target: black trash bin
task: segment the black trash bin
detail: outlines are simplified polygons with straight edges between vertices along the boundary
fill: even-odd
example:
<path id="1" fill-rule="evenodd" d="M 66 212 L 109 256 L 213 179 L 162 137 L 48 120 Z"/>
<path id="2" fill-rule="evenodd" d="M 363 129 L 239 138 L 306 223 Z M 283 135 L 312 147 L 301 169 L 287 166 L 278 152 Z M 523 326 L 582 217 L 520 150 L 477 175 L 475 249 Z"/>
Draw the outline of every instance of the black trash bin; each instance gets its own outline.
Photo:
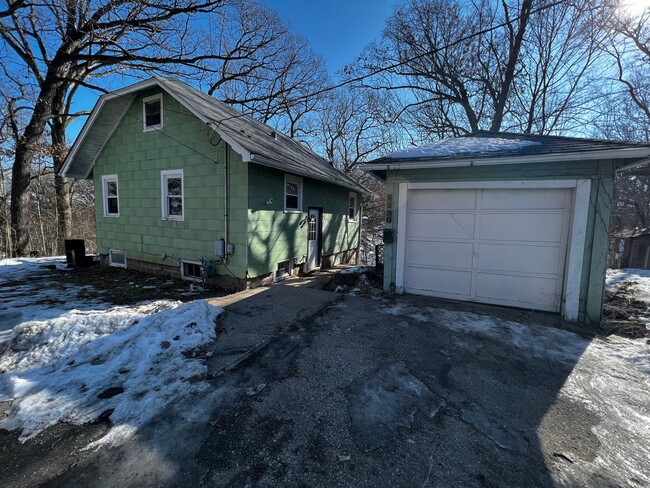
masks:
<path id="1" fill-rule="evenodd" d="M 69 266 L 84 266 L 86 262 L 85 240 L 81 239 L 65 239 L 64 242 L 66 257 L 66 261 Z"/>

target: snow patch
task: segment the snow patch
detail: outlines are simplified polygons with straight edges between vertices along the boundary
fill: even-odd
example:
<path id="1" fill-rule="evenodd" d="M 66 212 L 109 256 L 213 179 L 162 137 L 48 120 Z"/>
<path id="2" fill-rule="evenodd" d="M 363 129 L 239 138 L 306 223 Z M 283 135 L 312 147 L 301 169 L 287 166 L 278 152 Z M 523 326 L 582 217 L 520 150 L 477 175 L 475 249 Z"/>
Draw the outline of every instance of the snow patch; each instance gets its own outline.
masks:
<path id="1" fill-rule="evenodd" d="M 634 289 L 632 292 L 634 298 L 643 301 L 650 302 L 650 270 L 642 269 L 608 269 L 606 277 L 606 292 L 614 293 L 623 285 L 628 283 L 633 284 Z"/>
<path id="2" fill-rule="evenodd" d="M 490 152 L 509 151 L 540 144 L 539 142 L 509 139 L 496 137 L 492 138 L 478 137 L 464 137 L 460 138 L 453 138 L 437 141 L 426 145 L 410 147 L 405 149 L 388 154 L 383 158 L 396 159 L 432 158 L 441 157 L 458 156 Z"/>
<path id="3" fill-rule="evenodd" d="M 343 269 L 338 273 L 344 275 L 350 274 L 354 274 L 356 273 L 361 274 L 369 272 L 371 269 L 370 267 L 358 266 L 353 266 L 355 267 L 351 267 Z"/>
<path id="4" fill-rule="evenodd" d="M 200 381 L 208 370 L 204 363 L 191 357 L 191 352 L 213 341 L 216 337 L 215 320 L 222 310 L 201 300 L 185 304 L 166 300 L 144 304 L 89 311 L 73 310 L 45 320 L 28 321 L 15 327 L 6 351 L 0 358 L 0 401 L 13 401 L 6 418 L 0 421 L 0 428 L 20 431 L 20 441 L 26 441 L 57 422 L 69 422 L 78 425 L 92 421 L 112 410 L 109 418 L 115 425 L 105 437 L 95 442 L 92 446 L 115 445 L 130 437 L 138 428 L 158 414 L 171 402 L 206 389 L 207 383 Z"/>

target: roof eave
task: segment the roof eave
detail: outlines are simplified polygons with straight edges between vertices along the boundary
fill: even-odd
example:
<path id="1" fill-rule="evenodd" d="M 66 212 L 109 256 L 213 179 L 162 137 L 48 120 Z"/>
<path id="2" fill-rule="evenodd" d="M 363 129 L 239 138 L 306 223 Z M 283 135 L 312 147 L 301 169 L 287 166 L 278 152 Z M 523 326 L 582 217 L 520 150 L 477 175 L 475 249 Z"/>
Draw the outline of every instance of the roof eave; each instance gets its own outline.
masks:
<path id="1" fill-rule="evenodd" d="M 148 88 L 159 84 L 157 79 L 151 78 L 100 96 L 93 109 L 90 115 L 86 121 L 69 152 L 59 173 L 61 176 L 68 177 L 68 172 L 71 164 L 76 154 L 83 143 L 91 127 L 107 101 L 115 98 L 124 96 L 130 93 Z M 76 179 L 86 179 L 92 171 L 94 164 L 94 160 L 89 169 L 82 178 L 80 174 L 69 176 Z"/>
<path id="2" fill-rule="evenodd" d="M 285 172 L 294 174 L 308 178 L 314 179 L 350 189 L 351 190 L 365 194 L 371 194 L 372 192 L 360 184 L 355 182 L 352 179 L 349 183 L 337 182 L 332 181 L 321 176 L 310 172 L 306 170 L 301 170 L 294 168 L 289 169 L 284 166 L 283 163 L 259 154 L 251 154 L 250 162 L 255 163 Z"/>
<path id="3" fill-rule="evenodd" d="M 642 161 L 650 158 L 650 146 L 641 148 L 631 148 L 546 154 L 542 155 L 518 156 L 514 155 L 502 156 L 471 158 L 429 159 L 415 160 L 411 159 L 379 160 L 361 165 L 361 169 L 368 172 L 383 170 L 412 169 L 427 169 L 453 167 L 482 166 L 516 164 L 526 164 L 565 161 L 640 159 Z M 639 161 L 630 164 L 635 166 L 639 166 Z"/>

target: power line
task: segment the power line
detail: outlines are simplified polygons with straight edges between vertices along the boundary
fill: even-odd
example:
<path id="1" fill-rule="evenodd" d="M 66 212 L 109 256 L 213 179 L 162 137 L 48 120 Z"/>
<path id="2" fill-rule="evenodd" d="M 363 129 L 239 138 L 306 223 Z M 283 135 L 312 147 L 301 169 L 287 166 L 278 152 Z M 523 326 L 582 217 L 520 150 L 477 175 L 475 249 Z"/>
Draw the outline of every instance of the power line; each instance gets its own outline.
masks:
<path id="1" fill-rule="evenodd" d="M 505 21 L 501 23 L 472 33 L 442 46 L 411 57 L 405 60 L 372 70 L 366 73 L 320 89 L 311 93 L 300 96 L 291 101 L 295 102 L 308 99 L 367 79 L 381 73 L 389 71 L 413 62 L 426 56 L 432 55 L 460 44 L 479 36 L 482 36 L 495 30 L 506 27 L 516 21 L 521 21 L 525 14 L 520 14 L 509 21 Z M 533 9 L 526 15 L 530 16 L 562 4 L 566 4 L 567 0 L 559 0 Z M 245 112 L 218 120 L 217 124 L 245 116 Z M 94 87 L 93 89 L 99 92 L 100 90 Z"/>

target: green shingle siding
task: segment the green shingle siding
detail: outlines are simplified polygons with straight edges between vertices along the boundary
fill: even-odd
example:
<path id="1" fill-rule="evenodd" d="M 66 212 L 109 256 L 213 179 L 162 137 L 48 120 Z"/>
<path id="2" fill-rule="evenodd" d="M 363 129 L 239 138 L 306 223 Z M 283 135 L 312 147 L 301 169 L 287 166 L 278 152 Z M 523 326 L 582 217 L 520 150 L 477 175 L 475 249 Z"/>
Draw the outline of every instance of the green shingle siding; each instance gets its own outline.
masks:
<path id="1" fill-rule="evenodd" d="M 249 170 L 250 197 L 248 201 L 249 211 L 248 219 L 249 223 L 249 274 L 253 276 L 265 274 L 275 270 L 279 261 L 294 258 L 301 262 L 305 262 L 307 247 L 307 229 L 306 220 L 309 207 L 319 207 L 323 209 L 322 255 L 329 255 L 357 248 L 358 236 L 358 222 L 348 222 L 347 217 L 349 191 L 344 188 L 303 177 L 303 192 L 302 213 L 284 213 L 284 173 L 258 165 L 250 165 Z M 274 201 L 267 206 L 269 199 Z"/>
<path id="2" fill-rule="evenodd" d="M 224 199 L 223 181 L 224 143 L 215 148 L 210 139 L 210 131 L 192 114 L 167 94 L 163 94 L 163 135 L 158 131 L 143 131 L 141 99 L 160 91 L 150 91 L 137 97 L 99 156 L 94 169 L 94 175 L 97 206 L 97 232 L 98 250 L 105 252 L 108 247 L 124 249 L 128 258 L 175 266 L 177 258 L 214 260 L 214 241 L 224 237 L 223 203 Z M 161 199 L 161 170 L 184 169 L 184 218 L 182 222 L 162 220 Z M 119 218 L 103 217 L 101 175 L 118 174 L 120 214 Z M 230 258 L 228 268 L 239 277 L 244 277 L 246 268 L 245 249 L 246 239 L 240 234 L 233 234 L 229 239 L 236 247 L 237 253 Z M 230 173 L 239 181 L 246 181 L 247 169 L 241 158 L 231 151 Z M 217 272 L 223 274 L 227 271 L 218 265 Z M 160 257 L 164 253 L 171 257 L 164 260 Z"/>
<path id="3" fill-rule="evenodd" d="M 213 133 L 192 114 L 167 94 L 163 93 L 163 131 L 143 131 L 141 99 L 161 91 L 151 90 L 137 96 L 127 113 L 100 154 L 94 168 L 98 250 L 105 253 L 109 247 L 124 250 L 127 258 L 178 267 L 177 258 L 214 260 L 214 240 L 224 238 L 224 185 L 225 141 L 217 144 Z M 357 248 L 358 224 L 347 222 L 348 190 L 338 186 L 303 178 L 303 214 L 287 214 L 283 212 L 284 188 L 284 173 L 242 161 L 241 155 L 229 150 L 229 196 L 228 241 L 235 245 L 235 254 L 229 257 L 227 267 L 216 265 L 216 272 L 221 275 L 232 274 L 239 278 L 254 277 L 275 271 L 278 261 L 295 258 L 300 262 L 306 258 L 307 236 L 304 221 L 309 206 L 323 207 L 323 255 Z M 183 169 L 184 179 L 184 221 L 162 220 L 161 199 L 161 170 Z M 108 174 L 118 174 L 120 217 L 103 217 L 103 192 L 101 177 Z M 274 198 L 274 205 L 265 205 L 268 198 Z"/>

